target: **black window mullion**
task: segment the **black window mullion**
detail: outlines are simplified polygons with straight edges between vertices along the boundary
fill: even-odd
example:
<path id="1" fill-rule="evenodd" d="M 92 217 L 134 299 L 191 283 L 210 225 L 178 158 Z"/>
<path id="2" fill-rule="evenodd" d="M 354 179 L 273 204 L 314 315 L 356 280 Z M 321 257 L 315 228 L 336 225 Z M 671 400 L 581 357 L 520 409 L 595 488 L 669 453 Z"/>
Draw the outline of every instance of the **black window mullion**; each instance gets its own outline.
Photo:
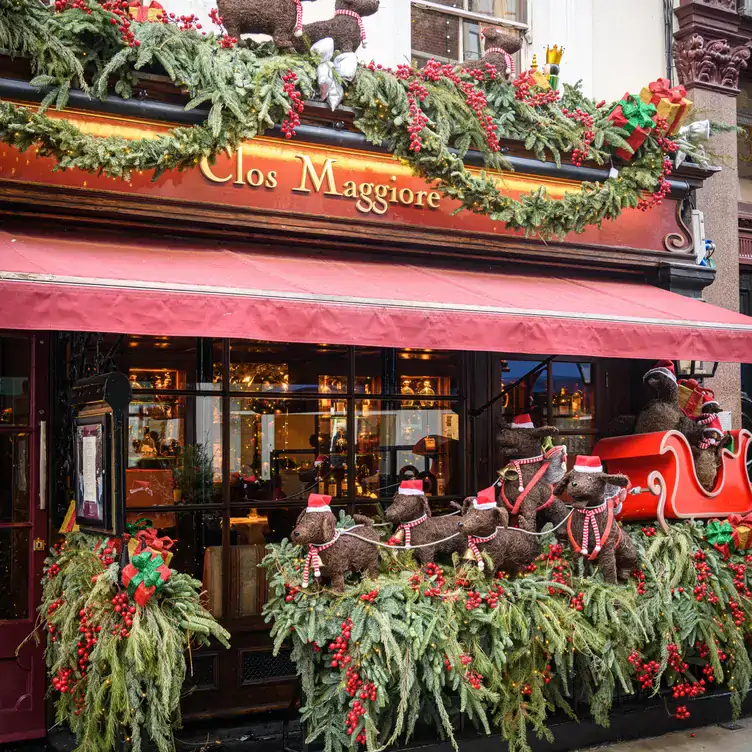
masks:
<path id="1" fill-rule="evenodd" d="M 230 439 L 231 427 L 230 422 L 231 408 L 229 391 L 230 381 L 230 350 L 229 339 L 224 338 L 222 349 L 222 424 L 221 428 L 222 440 L 222 496 L 223 504 L 222 545 L 222 612 L 225 618 L 235 616 L 234 612 L 230 614 L 231 598 L 231 565 L 230 496 Z"/>
<path id="2" fill-rule="evenodd" d="M 355 449 L 356 445 L 355 428 L 355 400 L 354 396 L 347 396 L 346 401 L 347 408 L 346 431 L 348 440 L 347 444 L 348 448 L 348 459 L 347 468 L 348 490 L 347 498 L 352 502 L 355 497 Z M 351 345 L 348 349 L 348 367 L 347 390 L 349 395 L 354 395 L 355 391 L 355 348 Z M 349 512 L 352 513 L 353 509 L 351 502 Z"/>

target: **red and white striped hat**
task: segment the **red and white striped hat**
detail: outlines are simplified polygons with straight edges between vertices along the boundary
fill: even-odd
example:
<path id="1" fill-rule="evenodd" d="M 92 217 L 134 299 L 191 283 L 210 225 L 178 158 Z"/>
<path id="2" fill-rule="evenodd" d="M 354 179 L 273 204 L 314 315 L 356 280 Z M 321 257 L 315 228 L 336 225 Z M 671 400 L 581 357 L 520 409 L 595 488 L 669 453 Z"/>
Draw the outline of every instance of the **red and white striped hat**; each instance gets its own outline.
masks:
<path id="1" fill-rule="evenodd" d="M 707 405 L 715 405 L 719 407 L 721 406 L 715 396 L 714 392 L 711 390 L 706 388 L 702 388 L 703 394 L 703 407 Z"/>
<path id="2" fill-rule="evenodd" d="M 514 417 L 511 426 L 513 428 L 534 428 L 534 424 L 529 414 L 521 414 Z"/>
<path id="3" fill-rule="evenodd" d="M 710 422 L 704 426 L 703 431 L 704 436 L 709 437 L 715 437 L 719 438 L 723 436 L 724 432 L 719 416 L 715 414 Z"/>
<path id="4" fill-rule="evenodd" d="M 473 508 L 480 510 L 486 510 L 495 508 L 497 504 L 496 497 L 495 486 L 491 486 L 479 492 L 473 500 Z"/>
<path id="5" fill-rule="evenodd" d="M 329 505 L 332 497 L 327 495 L 311 493 L 309 497 L 306 512 L 330 512 L 331 510 Z"/>
<path id="6" fill-rule="evenodd" d="M 403 495 L 424 495 L 424 485 L 423 480 L 402 480 L 398 489 L 398 494 Z"/>
<path id="7" fill-rule="evenodd" d="M 603 466 L 600 457 L 596 456 L 589 456 L 577 455 L 573 469 L 578 472 L 593 473 L 603 472 Z"/>
<path id="8" fill-rule="evenodd" d="M 669 378 L 676 383 L 677 380 L 673 361 L 667 360 L 658 360 L 654 366 L 645 373 L 643 379 L 646 380 L 652 375 L 661 374 Z"/>

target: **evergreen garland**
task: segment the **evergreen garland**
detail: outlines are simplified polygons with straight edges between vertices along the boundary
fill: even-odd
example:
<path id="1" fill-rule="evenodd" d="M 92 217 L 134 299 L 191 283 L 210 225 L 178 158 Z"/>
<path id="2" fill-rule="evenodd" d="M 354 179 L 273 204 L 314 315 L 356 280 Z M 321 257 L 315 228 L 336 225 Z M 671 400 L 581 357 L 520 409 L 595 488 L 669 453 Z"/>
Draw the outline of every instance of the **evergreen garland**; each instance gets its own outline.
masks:
<path id="1" fill-rule="evenodd" d="M 34 0 L 0 0 L 0 46 L 28 56 L 35 76 L 31 84 L 48 91 L 38 112 L 0 101 L 0 140 L 22 150 L 36 146 L 40 155 L 54 157 L 60 169 L 76 168 L 127 180 L 133 171 L 150 171 L 157 177 L 168 169 L 191 169 L 203 158 L 213 159 L 272 127 L 292 120 L 296 97 L 312 98 L 316 90 L 316 60 L 307 55 L 280 55 L 275 50 L 228 47 L 220 37 L 177 28 L 174 24 L 131 22 L 129 29 L 138 44 L 125 44 L 116 27 L 116 15 L 92 0 L 75 0 L 73 8 L 63 3 L 59 12 Z M 563 155 L 586 153 L 597 165 L 610 165 L 613 152 L 620 148 L 632 151 L 625 141 L 626 132 L 607 119 L 611 108 L 585 98 L 577 88 L 566 87 L 561 102 L 546 100 L 536 106 L 490 70 L 476 76 L 433 63 L 421 72 L 401 65 L 394 72 L 372 64 L 359 67 L 355 80 L 347 88 L 345 102 L 357 111 L 356 125 L 372 143 L 381 144 L 449 198 L 456 199 L 464 209 L 487 215 L 511 228 L 546 237 L 560 236 L 619 216 L 624 209 L 638 207 L 645 192 L 657 193 L 663 181 L 666 141 L 651 136 L 632 161 L 603 183 L 586 182 L 555 200 L 542 187 L 515 200 L 498 187 L 496 176 L 468 172 L 462 160 L 470 148 L 480 151 L 490 169 L 508 167 L 498 148 L 498 138 L 517 139 L 540 159 L 553 158 L 559 165 Z M 101 99 L 111 92 L 128 99 L 143 69 L 165 71 L 175 85 L 190 95 L 189 109 L 210 104 L 206 124 L 175 129 L 162 136 L 129 141 L 119 137 L 100 138 L 85 134 L 66 120 L 52 119 L 43 114 L 51 105 L 62 111 L 72 88 L 78 87 Z M 577 109 L 590 125 L 572 116 Z"/>
<path id="2" fill-rule="evenodd" d="M 114 749 L 118 734 L 136 752 L 141 749 L 143 732 L 161 752 L 173 751 L 172 728 L 180 725 L 180 699 L 186 674 L 186 653 L 191 643 L 208 644 L 212 637 L 229 648 L 229 635 L 198 602 L 201 583 L 182 573 L 173 571 L 170 578 L 143 608 L 134 604 L 120 585 L 119 566 L 110 556 L 102 557 L 101 551 L 109 552 L 107 539 L 80 533 L 70 533 L 52 551 L 46 562 L 40 615 L 48 635 L 46 659 L 51 682 L 50 692 L 56 694 L 56 723 L 66 723 L 76 736 L 80 752 Z"/>
<path id="3" fill-rule="evenodd" d="M 309 740 L 323 739 L 326 752 L 340 752 L 360 741 L 372 751 L 412 736 L 419 718 L 434 723 L 440 734 L 454 744 L 457 715 L 464 711 L 486 734 L 495 728 L 516 752 L 529 750 L 528 733 L 552 739 L 546 720 L 555 709 L 574 717 L 571 701 L 576 676 L 578 699 L 584 699 L 595 722 L 607 726 L 614 693 L 663 693 L 668 712 L 679 718 L 690 717 L 683 699 L 700 695 L 715 685 L 725 685 L 731 691 L 733 712 L 738 715 L 750 685 L 752 666 L 747 647 L 752 621 L 748 557 L 734 553 L 728 561 L 705 541 L 703 524 L 691 522 L 673 525 L 669 533 L 636 527 L 630 529 L 642 561 L 630 585 L 611 586 L 598 575 L 582 578 L 580 568 L 551 536 L 538 560 L 521 577 L 488 579 L 474 566 L 446 568 L 430 565 L 419 570 L 410 553 L 385 553 L 377 580 L 352 581 L 343 594 L 315 585 L 308 590 L 301 589 L 302 551 L 286 542 L 272 547 L 263 564 L 268 569 L 270 596 L 265 609 L 277 650 L 290 642 L 306 699 L 300 715 L 307 725 Z"/>

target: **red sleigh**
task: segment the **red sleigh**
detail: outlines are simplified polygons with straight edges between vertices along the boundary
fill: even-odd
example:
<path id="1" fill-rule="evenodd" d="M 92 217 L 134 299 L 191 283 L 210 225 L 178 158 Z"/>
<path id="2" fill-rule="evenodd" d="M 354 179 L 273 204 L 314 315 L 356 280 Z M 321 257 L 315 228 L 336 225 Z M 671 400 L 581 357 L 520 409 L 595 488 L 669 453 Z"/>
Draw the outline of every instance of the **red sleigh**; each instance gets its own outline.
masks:
<path id="1" fill-rule="evenodd" d="M 734 451 L 723 450 L 722 460 L 713 491 L 706 491 L 698 482 L 690 446 L 683 434 L 672 431 L 602 439 L 592 451 L 605 462 L 609 473 L 622 473 L 629 476 L 633 490 L 625 499 L 619 519 L 626 521 L 657 519 L 663 529 L 667 528 L 666 520 L 694 518 L 725 518 L 732 514 L 745 514 L 752 510 L 752 487 L 746 463 L 747 453 L 752 434 L 746 430 L 732 431 Z M 639 488 L 644 492 L 635 493 Z"/>

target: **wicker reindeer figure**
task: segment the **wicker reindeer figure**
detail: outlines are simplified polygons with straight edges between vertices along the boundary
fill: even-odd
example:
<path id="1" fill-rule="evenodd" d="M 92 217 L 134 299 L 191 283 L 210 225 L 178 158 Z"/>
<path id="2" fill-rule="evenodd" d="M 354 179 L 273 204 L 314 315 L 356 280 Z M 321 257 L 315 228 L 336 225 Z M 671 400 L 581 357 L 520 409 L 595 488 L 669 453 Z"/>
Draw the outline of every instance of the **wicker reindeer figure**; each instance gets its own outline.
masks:
<path id="1" fill-rule="evenodd" d="M 485 42 L 484 53 L 482 57 L 476 60 L 467 61 L 461 66 L 463 70 L 479 70 L 485 73 L 487 65 L 491 65 L 503 79 L 510 81 L 515 77 L 515 65 L 512 56 L 521 49 L 522 43 L 521 36 L 516 32 L 496 27 L 489 27 L 482 30 L 481 35 Z"/>
<path id="2" fill-rule="evenodd" d="M 466 505 L 457 526 L 462 534 L 467 545 L 481 570 L 485 568 L 483 553 L 487 554 L 493 561 L 493 572 L 503 570 L 512 574 L 517 573 L 534 560 L 540 551 L 537 536 L 528 534 L 535 532 L 534 523 L 526 518 L 518 518 L 518 528 L 507 527 L 509 518 L 507 511 L 496 503 L 494 486 L 482 491 Z"/>
<path id="3" fill-rule="evenodd" d="M 550 521 L 556 524 L 567 515 L 562 503 L 553 496 L 552 485 L 564 475 L 566 458 L 563 447 L 557 447 L 548 454 L 544 454 L 542 439 L 557 434 L 557 428 L 549 426 L 535 428 L 528 413 L 513 418 L 512 424 L 501 422 L 498 442 L 508 463 L 501 471 L 500 502 L 510 515 L 510 525 L 524 527 L 519 518 L 529 520 L 534 530 L 540 513 L 542 522 Z"/>
<path id="4" fill-rule="evenodd" d="M 707 413 L 712 419 L 703 423 L 703 438 L 691 445 L 692 452 L 697 479 L 705 490 L 710 491 L 714 489 L 718 473 L 722 463 L 723 450 L 727 448 L 731 440 L 731 436 L 723 430 L 717 414 Z M 702 420 L 702 416 L 698 419 L 698 423 Z"/>
<path id="5" fill-rule="evenodd" d="M 281 52 L 292 52 L 294 48 L 294 39 L 302 35 L 302 0 L 217 0 L 218 10 L 228 35 L 240 39 L 241 34 L 268 34 Z"/>
<path id="6" fill-rule="evenodd" d="M 334 18 L 308 24 L 303 27 L 303 36 L 313 44 L 328 37 L 333 39 L 334 49 L 342 53 L 355 53 L 360 46 L 366 47 L 366 31 L 361 17 L 373 15 L 378 11 L 380 0 L 336 0 L 335 5 Z M 299 51 L 303 51 L 302 42 L 296 42 L 296 46 Z"/>
<path id="7" fill-rule="evenodd" d="M 312 569 L 315 580 L 320 578 L 324 575 L 330 580 L 332 588 L 340 592 L 344 590 L 344 575 L 349 571 L 366 572 L 373 578 L 378 574 L 378 546 L 379 537 L 371 519 L 360 515 L 352 515 L 360 526 L 355 531 L 359 537 L 341 533 L 336 527 L 336 518 L 329 505 L 331 500 L 330 496 L 318 494 L 310 494 L 307 508 L 299 517 L 292 533 L 291 539 L 294 544 L 309 545 L 303 573 L 303 588 L 308 587 Z M 370 543 L 362 538 L 366 538 L 375 542 Z"/>
<path id="8" fill-rule="evenodd" d="M 391 504 L 386 510 L 385 517 L 387 521 L 399 525 L 394 536 L 399 540 L 403 540 L 406 546 L 422 546 L 415 549 L 418 560 L 423 564 L 434 561 L 437 554 L 450 554 L 456 551 L 461 552 L 465 550 L 465 542 L 457 532 L 457 517 L 453 515 L 432 517 L 430 507 L 425 494 L 422 480 L 403 480 L 399 486 Z M 435 542 L 437 544 L 423 546 Z"/>
<path id="9" fill-rule="evenodd" d="M 632 540 L 615 520 L 614 506 L 630 483 L 626 475 L 604 473 L 600 458 L 592 456 L 578 456 L 574 466 L 555 487 L 557 497 L 566 492 L 572 501 L 574 511 L 568 522 L 568 537 L 573 550 L 584 557 L 590 565 L 597 564 L 601 570 L 606 581 L 613 584 L 627 580 L 638 559 Z"/>

